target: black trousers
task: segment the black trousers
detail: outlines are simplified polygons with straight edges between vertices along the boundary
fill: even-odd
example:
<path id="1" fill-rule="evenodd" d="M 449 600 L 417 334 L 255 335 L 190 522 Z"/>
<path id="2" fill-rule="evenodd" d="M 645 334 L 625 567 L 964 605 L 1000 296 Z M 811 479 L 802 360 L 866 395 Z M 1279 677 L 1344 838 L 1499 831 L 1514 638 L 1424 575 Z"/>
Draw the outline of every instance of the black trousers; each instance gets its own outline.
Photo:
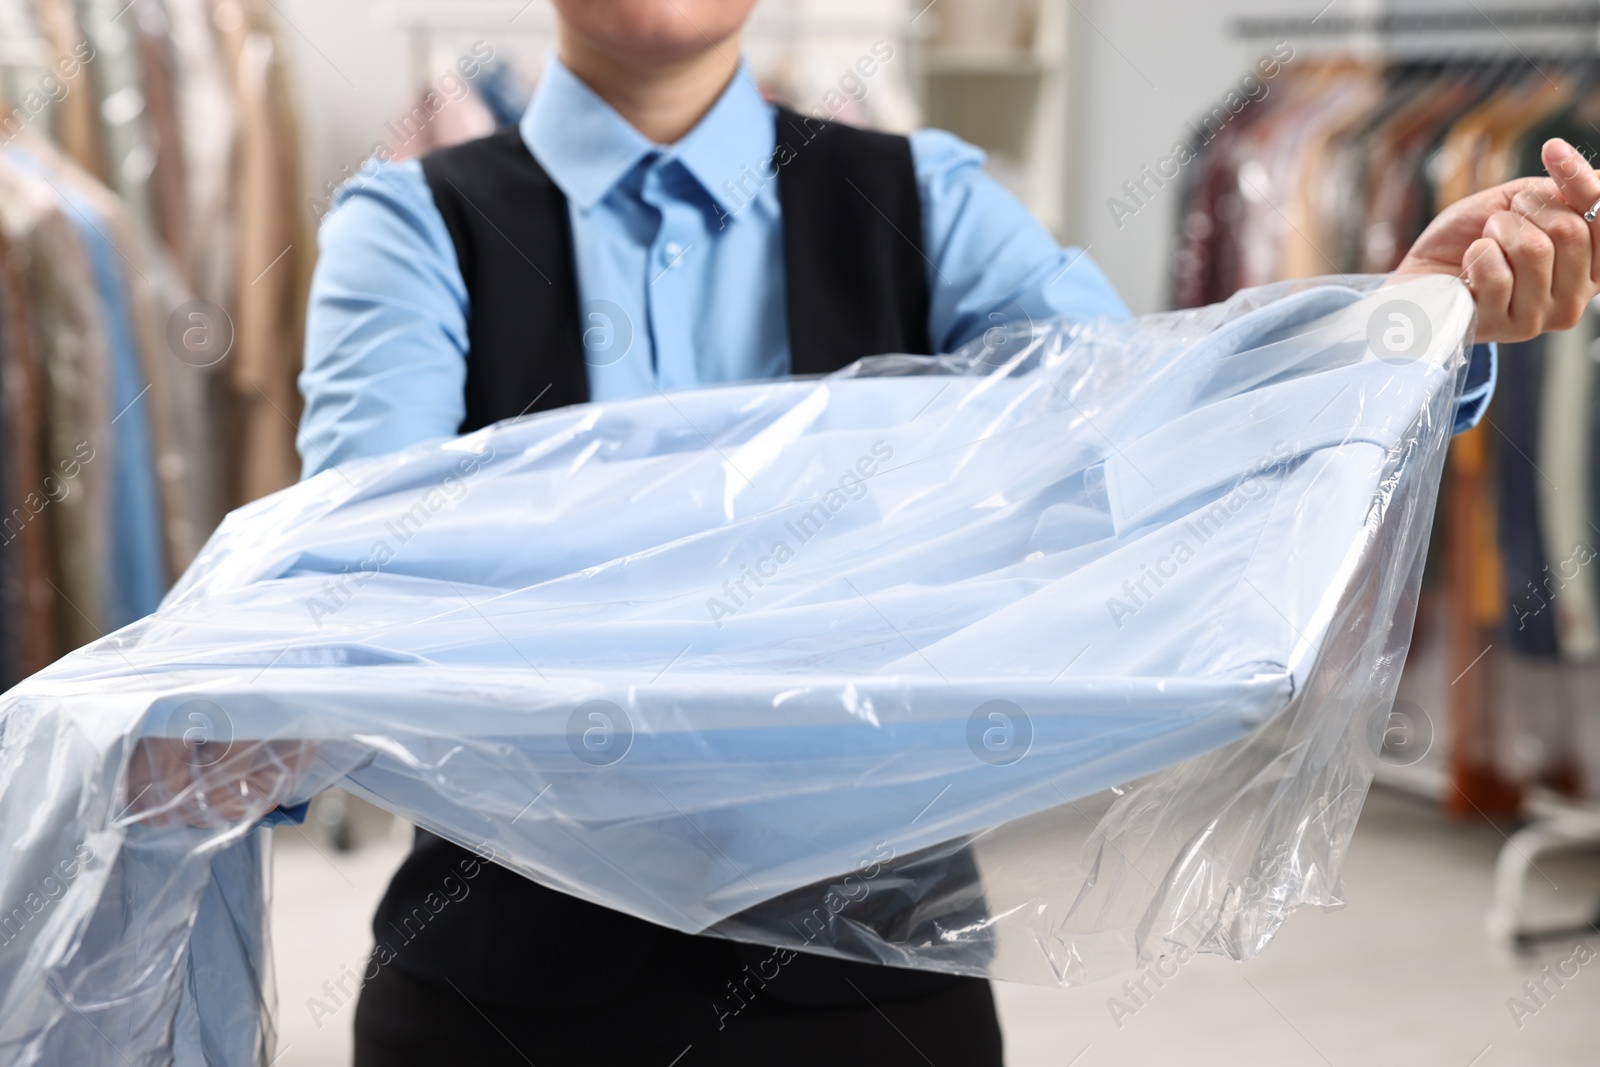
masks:
<path id="1" fill-rule="evenodd" d="M 648 971 L 617 999 L 589 1006 L 541 1009 L 472 1002 L 452 987 L 434 985 L 386 965 L 362 990 L 355 1016 L 355 1067 L 438 1067 L 442 1064 L 467 1064 L 476 1067 L 607 1067 L 612 1064 L 651 1067 L 867 1067 L 1002 1067 L 1001 1034 L 988 981 L 964 978 L 925 997 L 875 1004 L 864 998 L 850 1006 L 806 1006 L 755 995 L 734 1013 L 711 1002 L 700 983 Z"/>

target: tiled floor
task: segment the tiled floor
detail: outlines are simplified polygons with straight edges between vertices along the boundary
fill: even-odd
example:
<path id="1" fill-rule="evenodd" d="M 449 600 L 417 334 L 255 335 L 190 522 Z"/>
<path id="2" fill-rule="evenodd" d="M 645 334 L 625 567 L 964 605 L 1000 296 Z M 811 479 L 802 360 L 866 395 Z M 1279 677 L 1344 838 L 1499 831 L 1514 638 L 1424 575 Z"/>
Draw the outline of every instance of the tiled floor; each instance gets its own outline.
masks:
<path id="1" fill-rule="evenodd" d="M 1291 920 L 1262 959 L 1243 965 L 1208 957 L 1193 960 L 1133 1012 L 1114 1019 L 1107 1000 L 1121 991 L 1115 986 L 1060 990 L 1009 985 L 997 987 L 1010 1067 L 1334 1067 L 1403 1064 L 1407 1067 L 1579 1067 L 1600 1064 L 1600 958 L 1596 958 L 1517 1025 L 1506 1003 L 1541 966 L 1570 956 L 1575 942 L 1558 943 L 1532 963 L 1498 954 L 1482 931 L 1492 865 L 1504 838 L 1492 826 L 1451 824 L 1417 801 L 1376 791 L 1368 800 L 1344 873 L 1348 907 L 1334 912 L 1302 911 Z M 273 916 L 280 992 L 280 1067 L 331 1067 L 348 1063 L 351 1011 L 336 986 L 345 967 L 358 971 L 369 944 L 369 912 L 404 850 L 404 839 L 381 833 L 354 853 L 335 853 L 304 831 L 278 830 L 276 896 Z M 1542 908 L 1551 916 L 1586 917 L 1600 897 L 1600 857 L 1592 855 L 1539 864 L 1552 885 L 1540 884 Z M 1586 942 L 1600 951 L 1600 935 Z"/>

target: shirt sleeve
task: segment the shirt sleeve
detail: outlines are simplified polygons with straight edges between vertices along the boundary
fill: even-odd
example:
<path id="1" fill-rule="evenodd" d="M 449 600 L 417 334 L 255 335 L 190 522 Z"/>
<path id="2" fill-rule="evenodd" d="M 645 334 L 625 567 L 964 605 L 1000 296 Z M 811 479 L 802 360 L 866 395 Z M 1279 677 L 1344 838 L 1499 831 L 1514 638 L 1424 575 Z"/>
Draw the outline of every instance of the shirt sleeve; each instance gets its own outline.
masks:
<path id="1" fill-rule="evenodd" d="M 1064 316 L 1076 319 L 1128 318 L 1129 310 L 1085 249 L 1062 248 L 1020 201 L 983 170 L 984 152 L 943 130 L 925 130 L 912 134 L 910 142 L 923 210 L 923 245 L 928 264 L 930 296 L 929 335 L 936 351 L 948 352 L 979 336 L 991 325 Z M 1465 391 L 1458 406 L 1454 432 L 1472 428 L 1481 420 L 1494 391 L 1498 357 L 1492 344 L 1474 346 Z"/>
<path id="2" fill-rule="evenodd" d="M 1492 398 L 1497 379 L 1497 346 L 1493 343 L 1475 345 L 1472 350 L 1464 390 L 1458 404 L 1453 432 L 1458 434 L 1477 426 L 1482 419 Z"/>
<path id="3" fill-rule="evenodd" d="M 1128 308 L 1084 249 L 1062 248 L 1021 202 L 983 170 L 984 152 L 942 130 L 923 130 L 910 136 L 912 155 L 922 203 L 924 253 L 928 260 L 930 298 L 929 335 L 936 352 L 950 352 L 998 323 L 1068 316 L 1077 319 L 1129 317 Z"/>
<path id="4" fill-rule="evenodd" d="M 381 454 L 427 440 L 456 434 L 464 414 L 465 353 L 467 346 L 467 296 L 452 242 L 416 160 L 395 164 L 370 164 L 340 190 L 319 231 L 319 257 L 310 289 L 304 365 L 298 384 L 305 401 L 297 442 L 304 478 L 350 459 Z"/>

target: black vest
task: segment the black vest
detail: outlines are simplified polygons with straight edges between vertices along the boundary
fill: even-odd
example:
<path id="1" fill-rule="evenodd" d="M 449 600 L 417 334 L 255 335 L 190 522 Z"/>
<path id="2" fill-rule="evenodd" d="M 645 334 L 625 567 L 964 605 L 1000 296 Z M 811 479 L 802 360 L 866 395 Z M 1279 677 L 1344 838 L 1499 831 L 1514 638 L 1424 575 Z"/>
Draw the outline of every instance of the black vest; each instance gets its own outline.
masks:
<path id="1" fill-rule="evenodd" d="M 921 245 L 921 208 L 907 139 L 830 123 L 779 111 L 776 156 L 782 216 L 792 374 L 828 374 L 863 356 L 894 352 L 929 354 L 927 265 Z M 436 151 L 422 160 L 423 171 L 454 244 L 469 300 L 466 412 L 462 433 L 503 419 L 589 400 L 569 218 L 564 195 L 529 153 L 517 129 L 511 128 L 475 142 Z"/>
<path id="2" fill-rule="evenodd" d="M 484 1002 L 550 1007 L 599 1003 L 622 994 L 646 969 L 706 988 L 707 1009 L 753 966 L 770 960 L 773 951 L 720 938 L 689 936 L 550 890 L 492 863 L 475 867 L 468 851 L 419 829 L 415 848 L 396 874 L 373 922 L 377 943 L 394 955 L 391 965 Z M 783 229 L 792 373 L 828 373 L 867 355 L 889 352 L 928 353 L 928 290 L 919 198 L 908 140 L 778 111 L 776 156 Z M 470 308 L 463 433 L 517 415 L 586 402 L 589 396 L 566 198 L 528 151 L 516 128 L 435 152 L 422 159 L 423 173 L 454 244 Z M 905 857 L 886 865 L 877 893 L 841 914 L 898 941 L 937 940 L 937 928 L 973 921 L 983 910 L 969 854 Z M 786 965 L 767 993 L 790 1003 L 844 1004 L 927 994 L 968 979 L 800 955 Z M 729 933 L 788 928 L 782 901 L 730 922 Z M 464 897 L 440 907 L 440 890 L 466 869 L 477 870 Z M 821 899 L 820 890 L 791 895 L 795 901 Z"/>

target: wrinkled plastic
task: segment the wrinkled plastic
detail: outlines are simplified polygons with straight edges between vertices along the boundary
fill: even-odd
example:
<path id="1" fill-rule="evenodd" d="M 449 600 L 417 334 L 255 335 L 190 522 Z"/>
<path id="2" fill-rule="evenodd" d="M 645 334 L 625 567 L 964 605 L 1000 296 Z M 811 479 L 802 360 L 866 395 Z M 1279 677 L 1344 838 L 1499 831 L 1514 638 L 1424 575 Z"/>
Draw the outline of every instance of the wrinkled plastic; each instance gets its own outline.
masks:
<path id="1" fill-rule="evenodd" d="M 261 818 L 335 783 L 540 882 L 670 927 L 893 964 L 1064 985 L 1091 981 L 1185 950 L 1254 957 L 1298 904 L 1339 902 L 1338 868 L 1368 785 L 1409 635 L 1442 460 L 1465 370 L 1473 305 L 1457 281 L 1360 278 L 1269 286 L 1204 309 L 1113 323 L 1041 323 L 997 329 L 956 356 L 869 358 L 830 378 L 712 388 L 554 411 L 327 472 L 230 515 L 156 614 L 69 656 L 4 696 L 0 718 L 0 1060 L 36 1064 L 160 1062 L 265 1063 L 272 1047 Z"/>

